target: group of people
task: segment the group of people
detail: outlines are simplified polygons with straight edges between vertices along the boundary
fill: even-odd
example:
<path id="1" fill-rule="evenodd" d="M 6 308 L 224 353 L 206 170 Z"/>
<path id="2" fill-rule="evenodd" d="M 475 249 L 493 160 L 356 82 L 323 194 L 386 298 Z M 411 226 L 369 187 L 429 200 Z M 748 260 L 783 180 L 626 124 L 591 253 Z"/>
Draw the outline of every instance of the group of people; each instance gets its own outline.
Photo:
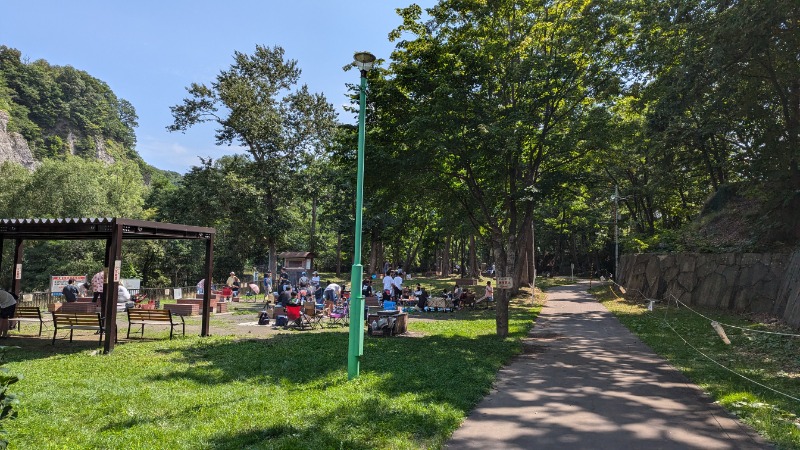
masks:
<path id="1" fill-rule="evenodd" d="M 85 282 L 80 283 L 76 286 L 75 279 L 69 279 L 67 284 L 62 290 L 62 295 L 65 301 L 69 303 L 78 301 L 78 297 L 87 297 L 91 289 L 93 303 L 100 303 L 104 308 L 105 300 L 104 294 L 105 272 L 101 271 L 92 276 L 91 282 Z M 118 294 L 117 303 L 126 303 L 130 301 L 132 296 L 126 287 L 122 283 L 118 283 Z"/>

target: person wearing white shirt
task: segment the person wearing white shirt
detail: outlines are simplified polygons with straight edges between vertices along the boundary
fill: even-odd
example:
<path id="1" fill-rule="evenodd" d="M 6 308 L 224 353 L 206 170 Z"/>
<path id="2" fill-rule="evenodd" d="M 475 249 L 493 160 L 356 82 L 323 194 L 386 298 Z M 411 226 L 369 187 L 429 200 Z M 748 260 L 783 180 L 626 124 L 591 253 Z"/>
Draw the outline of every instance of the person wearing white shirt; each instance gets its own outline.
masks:
<path id="1" fill-rule="evenodd" d="M 131 297 L 130 293 L 129 292 L 126 287 L 119 283 L 118 288 L 118 297 L 117 302 L 120 303 L 124 303 L 130 301 Z"/>
<path id="2" fill-rule="evenodd" d="M 396 273 L 395 277 L 393 279 L 394 290 L 394 294 L 396 298 L 400 298 L 400 297 L 402 293 L 402 287 L 403 279 L 401 275 L 402 274 Z"/>
<path id="3" fill-rule="evenodd" d="M 389 290 L 390 296 L 393 292 L 393 279 L 390 272 L 387 271 L 383 279 L 382 278 L 383 284 L 383 290 L 385 291 Z"/>
<path id="4" fill-rule="evenodd" d="M 323 315 L 330 315 L 341 292 L 341 286 L 335 283 L 330 283 L 325 289 L 323 293 L 324 305 L 323 311 Z"/>

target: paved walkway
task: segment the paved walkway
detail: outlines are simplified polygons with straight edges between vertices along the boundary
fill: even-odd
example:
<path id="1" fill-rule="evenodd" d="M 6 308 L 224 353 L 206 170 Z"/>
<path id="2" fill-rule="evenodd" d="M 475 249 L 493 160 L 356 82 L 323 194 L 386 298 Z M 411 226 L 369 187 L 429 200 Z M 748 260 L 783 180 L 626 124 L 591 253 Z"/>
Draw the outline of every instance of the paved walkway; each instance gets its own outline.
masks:
<path id="1" fill-rule="evenodd" d="M 526 345 L 527 351 L 500 371 L 494 390 L 477 406 L 447 444 L 448 449 L 755 449 L 771 448 L 747 426 L 736 420 L 714 403 L 672 366 L 656 355 L 621 325 L 613 315 L 587 293 L 588 283 L 549 289 L 547 304 L 538 318 Z"/>

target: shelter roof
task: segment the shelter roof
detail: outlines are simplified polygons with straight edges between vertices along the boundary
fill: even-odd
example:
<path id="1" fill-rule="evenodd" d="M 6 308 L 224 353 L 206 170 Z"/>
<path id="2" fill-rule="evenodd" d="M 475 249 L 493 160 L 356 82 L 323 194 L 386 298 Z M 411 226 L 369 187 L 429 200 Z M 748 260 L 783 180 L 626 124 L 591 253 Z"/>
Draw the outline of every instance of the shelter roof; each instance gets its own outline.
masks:
<path id="1" fill-rule="evenodd" d="M 71 240 L 88 239 L 102 239 L 110 237 L 113 229 L 117 224 L 122 226 L 123 239 L 210 239 L 215 233 L 215 229 L 211 228 L 122 218 L 72 218 L 40 219 L 0 219 L 0 235 L 7 239 Z"/>
<path id="2" fill-rule="evenodd" d="M 315 254 L 311 252 L 283 252 L 278 255 L 279 258 L 293 258 L 291 259 L 298 258 L 311 258 L 315 257 Z"/>

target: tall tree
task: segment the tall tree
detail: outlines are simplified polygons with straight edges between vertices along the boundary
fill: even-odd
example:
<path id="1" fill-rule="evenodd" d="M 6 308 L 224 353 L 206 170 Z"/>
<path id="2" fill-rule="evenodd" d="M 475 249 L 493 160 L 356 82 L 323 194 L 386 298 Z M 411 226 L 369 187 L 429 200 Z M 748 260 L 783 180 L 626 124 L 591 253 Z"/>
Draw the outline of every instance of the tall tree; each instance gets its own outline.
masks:
<path id="1" fill-rule="evenodd" d="M 614 2 L 603 5 L 581 1 L 515 1 L 477 2 L 458 0 L 445 0 L 427 11 L 431 19 L 422 19 L 420 8 L 415 5 L 400 11 L 405 23 L 391 35 L 397 40 L 407 32 L 413 39 L 399 42 L 391 65 L 398 91 L 404 94 L 406 108 L 414 118 L 403 130 L 408 148 L 413 148 L 418 163 L 435 170 L 442 185 L 447 186 L 476 231 L 485 230 L 490 238 L 499 275 L 515 278 L 515 290 L 498 292 L 497 332 L 501 337 L 508 334 L 508 300 L 519 286 L 526 250 L 534 204 L 527 190 L 541 181 L 542 177 L 562 166 L 575 163 L 588 153 L 581 143 L 581 133 L 586 130 L 587 116 L 618 87 L 619 59 L 627 33 Z"/>
<path id="2" fill-rule="evenodd" d="M 250 55 L 235 51 L 234 62 L 229 69 L 221 71 L 210 85 L 193 83 L 187 90 L 190 95 L 179 105 L 170 107 L 175 122 L 166 129 L 184 132 L 195 124 L 209 122 L 219 125 L 216 136 L 217 145 L 242 145 L 252 157 L 257 171 L 262 204 L 266 215 L 266 238 L 269 249 L 270 269 L 276 274 L 277 245 L 287 232 L 287 224 L 281 206 L 289 204 L 293 193 L 284 188 L 288 179 L 307 163 L 309 156 L 328 147 L 336 121 L 336 112 L 322 94 L 311 93 L 306 85 L 297 87 L 301 72 L 296 61 L 284 59 L 284 50 L 280 47 L 257 46 L 254 53 Z"/>

